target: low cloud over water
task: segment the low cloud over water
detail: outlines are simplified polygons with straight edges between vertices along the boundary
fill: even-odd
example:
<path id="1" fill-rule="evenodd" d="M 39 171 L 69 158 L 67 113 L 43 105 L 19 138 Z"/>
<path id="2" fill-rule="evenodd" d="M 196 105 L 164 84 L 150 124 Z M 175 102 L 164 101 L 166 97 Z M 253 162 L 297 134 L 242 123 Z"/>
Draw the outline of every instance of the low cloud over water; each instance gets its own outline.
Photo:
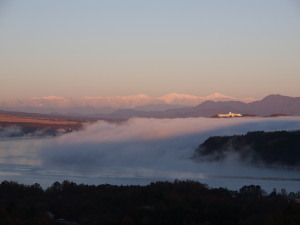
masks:
<path id="1" fill-rule="evenodd" d="M 296 118 L 272 119 L 253 118 L 225 119 L 195 118 L 187 119 L 133 119 L 120 124 L 113 124 L 101 121 L 87 127 L 82 131 L 71 133 L 55 139 L 47 145 L 43 147 L 40 156 L 44 166 L 84 172 L 119 171 L 128 175 L 128 170 L 134 176 L 149 176 L 161 174 L 163 176 L 165 172 L 183 174 L 187 172 L 196 172 L 198 166 L 190 159 L 193 154 L 194 149 L 207 138 L 214 135 L 226 135 L 241 134 L 251 131 L 262 130 L 266 131 L 285 130 L 295 130 L 300 128 L 300 119 Z"/>
<path id="2" fill-rule="evenodd" d="M 69 174 L 76 174 L 85 181 L 92 180 L 98 177 L 107 177 L 115 179 L 138 179 L 161 180 L 186 179 L 210 179 L 219 180 L 236 177 L 238 179 L 245 177 L 250 180 L 250 178 L 267 179 L 298 179 L 297 171 L 274 170 L 263 168 L 257 168 L 242 164 L 234 154 L 224 162 L 198 163 L 191 159 L 195 148 L 210 136 L 243 134 L 249 131 L 255 131 L 296 130 L 300 129 L 300 118 L 296 117 L 283 118 L 245 118 L 223 119 L 201 118 L 171 119 L 132 119 L 126 122 L 117 124 L 100 121 L 91 125 L 87 125 L 82 131 L 74 132 L 50 139 L 46 139 L 38 144 L 32 145 L 35 150 L 38 175 L 44 174 L 51 175 L 53 180 L 56 174 L 69 180 Z M 28 140 L 24 148 L 30 148 Z M 8 147 L 8 142 L 1 150 Z"/>

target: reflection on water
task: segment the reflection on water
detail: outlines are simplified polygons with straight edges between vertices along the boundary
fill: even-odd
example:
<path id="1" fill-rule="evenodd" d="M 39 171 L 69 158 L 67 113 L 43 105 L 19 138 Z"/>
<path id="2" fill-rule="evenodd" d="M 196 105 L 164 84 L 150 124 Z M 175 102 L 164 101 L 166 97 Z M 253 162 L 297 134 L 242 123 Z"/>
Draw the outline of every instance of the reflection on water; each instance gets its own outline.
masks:
<path id="1" fill-rule="evenodd" d="M 1 165 L 5 164 L 18 165 L 27 165 L 36 166 L 40 164 L 40 160 L 37 157 L 37 150 L 42 144 L 46 139 L 26 139 L 16 138 L 12 138 L 10 139 L 4 139 L 0 141 L 0 163 Z"/>

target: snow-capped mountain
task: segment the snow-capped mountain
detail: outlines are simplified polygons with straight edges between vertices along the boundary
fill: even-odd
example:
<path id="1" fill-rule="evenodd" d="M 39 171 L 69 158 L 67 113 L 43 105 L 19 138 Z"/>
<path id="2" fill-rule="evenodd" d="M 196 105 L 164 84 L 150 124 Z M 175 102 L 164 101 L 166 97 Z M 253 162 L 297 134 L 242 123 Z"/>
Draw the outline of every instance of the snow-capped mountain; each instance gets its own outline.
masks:
<path id="1" fill-rule="evenodd" d="M 237 98 L 224 95 L 219 93 L 215 93 L 211 95 L 203 97 L 190 95 L 184 94 L 180 94 L 172 93 L 156 98 L 166 103 L 167 104 L 179 105 L 190 106 L 195 106 L 202 103 L 203 102 L 208 100 L 217 101 L 239 101 L 247 103 L 254 101 L 256 100 L 252 98 Z"/>
<path id="2" fill-rule="evenodd" d="M 163 110 L 173 108 L 177 108 L 185 106 L 195 106 L 208 100 L 217 101 L 239 101 L 247 103 L 254 101 L 256 99 L 248 98 L 237 98 L 223 95 L 219 93 L 215 93 L 211 95 L 203 97 L 184 94 L 171 93 L 160 97 L 152 97 L 143 94 L 128 96 L 104 97 L 94 97 L 72 98 L 67 98 L 54 96 L 29 98 L 30 99 L 12 100 L 4 100 L 0 101 L 0 109 L 5 110 L 9 110 L 29 112 L 50 113 L 78 113 L 82 114 L 103 113 L 109 113 L 118 109 L 133 109 L 142 107 L 147 110 Z"/>

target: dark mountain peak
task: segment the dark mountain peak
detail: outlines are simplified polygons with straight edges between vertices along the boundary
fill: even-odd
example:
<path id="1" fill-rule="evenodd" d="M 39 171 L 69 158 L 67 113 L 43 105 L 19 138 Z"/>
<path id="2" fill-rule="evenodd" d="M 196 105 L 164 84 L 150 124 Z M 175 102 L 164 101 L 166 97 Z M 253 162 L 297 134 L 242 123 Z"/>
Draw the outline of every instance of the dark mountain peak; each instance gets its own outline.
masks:
<path id="1" fill-rule="evenodd" d="M 293 97 L 285 96 L 278 94 L 272 94 L 270 95 L 269 95 L 262 99 L 261 101 L 269 101 L 267 102 L 274 101 L 272 102 L 284 101 L 293 99 Z"/>

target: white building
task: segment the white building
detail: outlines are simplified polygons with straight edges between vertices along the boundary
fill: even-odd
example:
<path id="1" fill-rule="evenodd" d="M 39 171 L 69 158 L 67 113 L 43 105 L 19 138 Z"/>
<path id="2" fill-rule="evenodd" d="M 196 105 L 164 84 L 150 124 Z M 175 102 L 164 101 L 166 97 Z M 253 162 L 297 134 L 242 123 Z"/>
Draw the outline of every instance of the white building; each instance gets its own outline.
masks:
<path id="1" fill-rule="evenodd" d="M 242 114 L 234 113 L 230 112 L 227 114 L 219 114 L 217 115 L 219 118 L 223 118 L 238 117 L 242 117 Z"/>

